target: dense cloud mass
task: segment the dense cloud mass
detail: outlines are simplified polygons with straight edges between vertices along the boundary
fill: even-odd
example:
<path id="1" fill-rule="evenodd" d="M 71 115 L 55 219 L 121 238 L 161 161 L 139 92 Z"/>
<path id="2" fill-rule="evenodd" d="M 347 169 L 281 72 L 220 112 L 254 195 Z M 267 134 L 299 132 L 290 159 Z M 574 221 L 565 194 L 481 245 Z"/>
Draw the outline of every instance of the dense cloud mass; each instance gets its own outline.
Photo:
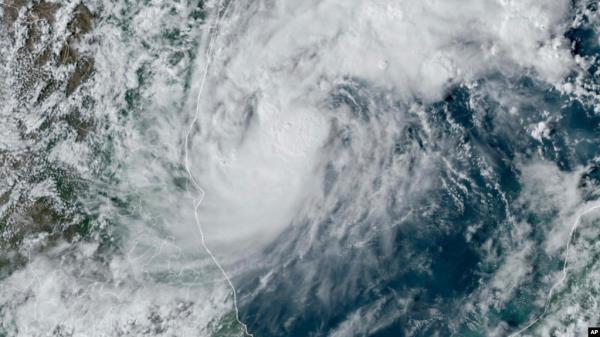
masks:
<path id="1" fill-rule="evenodd" d="M 66 1 L 58 3 L 12 0 L 1 3 L 0 74 L 8 80 L 0 84 L 0 263 L 0 336 L 477 336 L 579 336 L 599 322 L 598 226 L 600 215 L 600 13 L 596 1 L 427 0 L 423 1 L 359 0 Z"/>

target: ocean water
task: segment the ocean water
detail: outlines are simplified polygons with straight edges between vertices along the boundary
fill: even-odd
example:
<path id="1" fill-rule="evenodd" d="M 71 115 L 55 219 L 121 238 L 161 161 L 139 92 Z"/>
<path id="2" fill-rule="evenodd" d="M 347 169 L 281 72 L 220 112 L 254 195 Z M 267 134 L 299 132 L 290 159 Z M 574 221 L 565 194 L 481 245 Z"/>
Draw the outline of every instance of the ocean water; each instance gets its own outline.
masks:
<path id="1" fill-rule="evenodd" d="M 585 336 L 588 327 L 600 325 L 600 241 L 600 9 L 597 1 L 402 0 L 271 0 L 75 1 L 3 0 L 0 4 L 0 191 L 0 336 L 257 336 L 404 337 L 447 336 Z"/>

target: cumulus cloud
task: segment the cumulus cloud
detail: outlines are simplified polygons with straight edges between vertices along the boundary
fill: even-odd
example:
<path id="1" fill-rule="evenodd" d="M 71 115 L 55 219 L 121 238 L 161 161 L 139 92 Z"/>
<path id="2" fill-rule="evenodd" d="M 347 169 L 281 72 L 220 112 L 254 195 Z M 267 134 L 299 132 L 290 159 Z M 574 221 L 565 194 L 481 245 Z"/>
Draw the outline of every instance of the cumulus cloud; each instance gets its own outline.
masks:
<path id="1" fill-rule="evenodd" d="M 107 137 L 110 166 L 97 183 L 98 197 L 86 204 L 117 229 L 116 255 L 97 280 L 91 255 L 60 263 L 60 253 L 31 259 L 30 265 L 6 281 L 9 291 L 0 304 L 14 326 L 43 332 L 64 322 L 64 328 L 85 335 L 101 334 L 117 327 L 135 332 L 156 328 L 151 308 L 161 311 L 163 333 L 187 333 L 187 328 L 199 329 L 231 308 L 227 288 L 204 284 L 225 284 L 203 249 L 193 211 L 193 199 L 198 196 L 182 167 L 183 139 L 197 108 L 199 113 L 189 146 L 190 171 L 205 193 L 197 215 L 208 245 L 231 273 L 239 278 L 259 267 L 281 271 L 295 258 L 305 261 L 292 276 L 311 284 L 318 276 L 316 269 L 351 251 L 356 254 L 352 267 L 344 271 L 352 277 L 334 282 L 334 271 L 328 270 L 316 289 L 319 300 L 332 308 L 340 297 L 361 286 L 362 268 L 375 268 L 379 259 L 395 253 L 392 230 L 415 217 L 426 218 L 434 214 L 435 202 L 420 204 L 430 190 L 455 184 L 454 205 L 463 210 L 460 195 L 476 182 L 458 172 L 442 153 L 452 146 L 432 122 L 427 105 L 442 99 L 452 87 L 469 84 L 493 73 L 509 77 L 525 73 L 557 87 L 575 65 L 564 37 L 570 1 L 427 0 L 423 1 L 265 0 L 232 2 L 221 12 L 218 1 L 208 1 L 209 21 L 192 20 L 193 10 L 181 1 L 171 8 L 158 1 L 131 7 L 128 2 L 98 4 L 94 9 L 109 18 L 99 23 L 94 36 L 99 43 L 83 47 L 94 54 L 96 74 L 92 93 L 99 98 L 95 110 L 101 122 L 97 137 Z M 550 164 L 523 166 L 524 186 L 522 204 L 543 213 L 558 210 L 561 219 L 581 203 L 575 189 L 576 175 L 566 176 Z M 505 292 L 493 298 L 496 304 L 505 302 L 528 277 L 533 244 L 525 239 L 532 228 L 520 223 L 511 234 L 516 243 L 492 279 L 487 295 L 499 289 Z M 331 335 L 373 331 L 395 320 L 385 310 L 392 297 L 384 297 L 369 307 L 354 310 Z M 547 254 L 556 254 L 568 235 L 568 226 L 558 226 L 546 242 Z M 78 146 L 60 146 L 76 154 L 53 153 L 53 157 L 74 165 L 85 165 L 77 155 L 89 152 Z M 419 273 L 431 273 L 431 260 L 426 255 L 412 258 Z M 179 298 L 190 300 L 193 319 L 178 317 Z M 460 143 L 455 154 L 468 161 L 476 150 Z M 12 144 L 14 135 L 12 129 L 0 132 L 2 148 Z M 311 294 L 311 288 L 293 289 L 302 305 Z M 447 114 L 448 128 L 458 134 L 466 129 Z M 364 314 L 376 327 L 359 329 L 357 321 Z M 541 140 L 547 135 L 540 124 L 532 128 L 533 136 Z M 483 159 L 477 162 L 484 180 L 491 177 Z M 417 228 L 415 236 L 428 230 L 443 232 L 449 228 Z M 416 332 L 426 321 L 411 320 L 411 330 Z M 270 277 L 265 276 L 260 289 L 269 289 Z M 201 78 L 208 78 L 197 101 Z M 475 235 L 482 224 L 474 224 L 469 235 Z M 208 48 L 212 62 L 205 75 Z M 37 272 L 49 275 L 38 282 Z M 74 246 L 72 250 L 86 252 L 85 247 Z M 441 179 L 438 171 L 452 171 Z M 173 277 L 174 285 L 159 275 Z M 399 299 L 408 307 L 412 299 Z M 105 318 L 87 326 L 105 313 Z M 379 252 L 368 250 L 377 244 Z"/>
<path id="2" fill-rule="evenodd" d="M 131 254 L 124 258 L 115 257 L 103 262 L 97 259 L 97 244 L 83 244 L 64 245 L 31 259 L 26 267 L 16 272 L 4 280 L 0 300 L 0 330 L 11 336 L 45 335 L 50 336 L 138 336 L 143 334 L 193 336 L 207 334 L 220 324 L 215 319 L 229 312 L 231 303 L 227 300 L 229 291 L 221 282 L 214 282 L 214 278 L 220 281 L 219 276 L 195 265 L 201 259 L 171 255 L 171 267 L 156 270 L 161 261 L 153 261 L 153 254 Z M 166 251 L 156 260 L 163 260 L 168 256 L 169 246 L 158 246 Z M 150 268 L 146 268 L 149 264 L 155 264 Z"/>
<path id="3" fill-rule="evenodd" d="M 220 34 L 215 41 L 215 53 L 207 84 L 200 100 L 201 118 L 193 149 L 195 171 L 207 192 L 200 214 L 209 237 L 213 238 L 217 247 L 233 246 L 243 249 L 270 241 L 291 223 L 302 201 L 318 192 L 326 160 L 339 161 L 343 151 L 324 152 L 326 141 L 334 137 L 340 124 L 354 125 L 353 138 L 372 128 L 374 123 L 384 123 L 387 128 L 369 151 L 375 156 L 386 148 L 385 137 L 399 132 L 408 109 L 389 106 L 377 112 L 379 117 L 360 122 L 345 122 L 341 111 L 333 112 L 325 105 L 332 95 L 344 94 L 350 106 L 366 114 L 373 113 L 370 101 L 387 97 L 377 96 L 377 90 L 389 91 L 391 99 L 406 103 L 416 100 L 428 102 L 441 98 L 449 86 L 478 79 L 486 74 L 500 72 L 510 76 L 524 70 L 553 84 L 561 81 L 573 65 L 567 43 L 560 37 L 567 24 L 568 1 L 549 4 L 533 1 L 525 3 L 486 1 L 426 1 L 417 3 L 392 1 L 330 1 L 317 2 L 266 1 L 238 2 L 229 6 Z M 361 89 L 364 97 L 357 97 L 358 92 L 342 93 L 345 78 L 355 78 L 368 84 Z M 352 179 L 369 179 L 378 172 L 358 172 Z M 360 146 L 358 140 L 351 145 Z"/>

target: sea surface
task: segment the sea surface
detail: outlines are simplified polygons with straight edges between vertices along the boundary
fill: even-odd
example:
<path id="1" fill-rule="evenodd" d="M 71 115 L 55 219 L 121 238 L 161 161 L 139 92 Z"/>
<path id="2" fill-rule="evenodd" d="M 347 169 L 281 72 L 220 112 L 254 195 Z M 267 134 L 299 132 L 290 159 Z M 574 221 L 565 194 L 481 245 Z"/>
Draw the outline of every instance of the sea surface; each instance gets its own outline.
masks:
<path id="1" fill-rule="evenodd" d="M 447 337 L 586 336 L 588 327 L 600 326 L 600 4 L 594 0 L 304 0 L 1 0 L 0 11 L 0 337 L 234 336 L 281 337 Z"/>

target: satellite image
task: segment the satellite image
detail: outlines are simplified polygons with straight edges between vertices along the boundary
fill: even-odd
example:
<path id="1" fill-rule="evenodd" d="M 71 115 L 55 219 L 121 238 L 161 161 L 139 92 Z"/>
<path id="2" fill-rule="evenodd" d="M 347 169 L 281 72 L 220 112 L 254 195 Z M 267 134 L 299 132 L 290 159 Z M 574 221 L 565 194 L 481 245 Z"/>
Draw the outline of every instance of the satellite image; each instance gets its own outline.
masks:
<path id="1" fill-rule="evenodd" d="M 600 148 L 600 2 L 596 0 L 0 0 L 0 337 L 582 337 L 600 335 Z"/>

